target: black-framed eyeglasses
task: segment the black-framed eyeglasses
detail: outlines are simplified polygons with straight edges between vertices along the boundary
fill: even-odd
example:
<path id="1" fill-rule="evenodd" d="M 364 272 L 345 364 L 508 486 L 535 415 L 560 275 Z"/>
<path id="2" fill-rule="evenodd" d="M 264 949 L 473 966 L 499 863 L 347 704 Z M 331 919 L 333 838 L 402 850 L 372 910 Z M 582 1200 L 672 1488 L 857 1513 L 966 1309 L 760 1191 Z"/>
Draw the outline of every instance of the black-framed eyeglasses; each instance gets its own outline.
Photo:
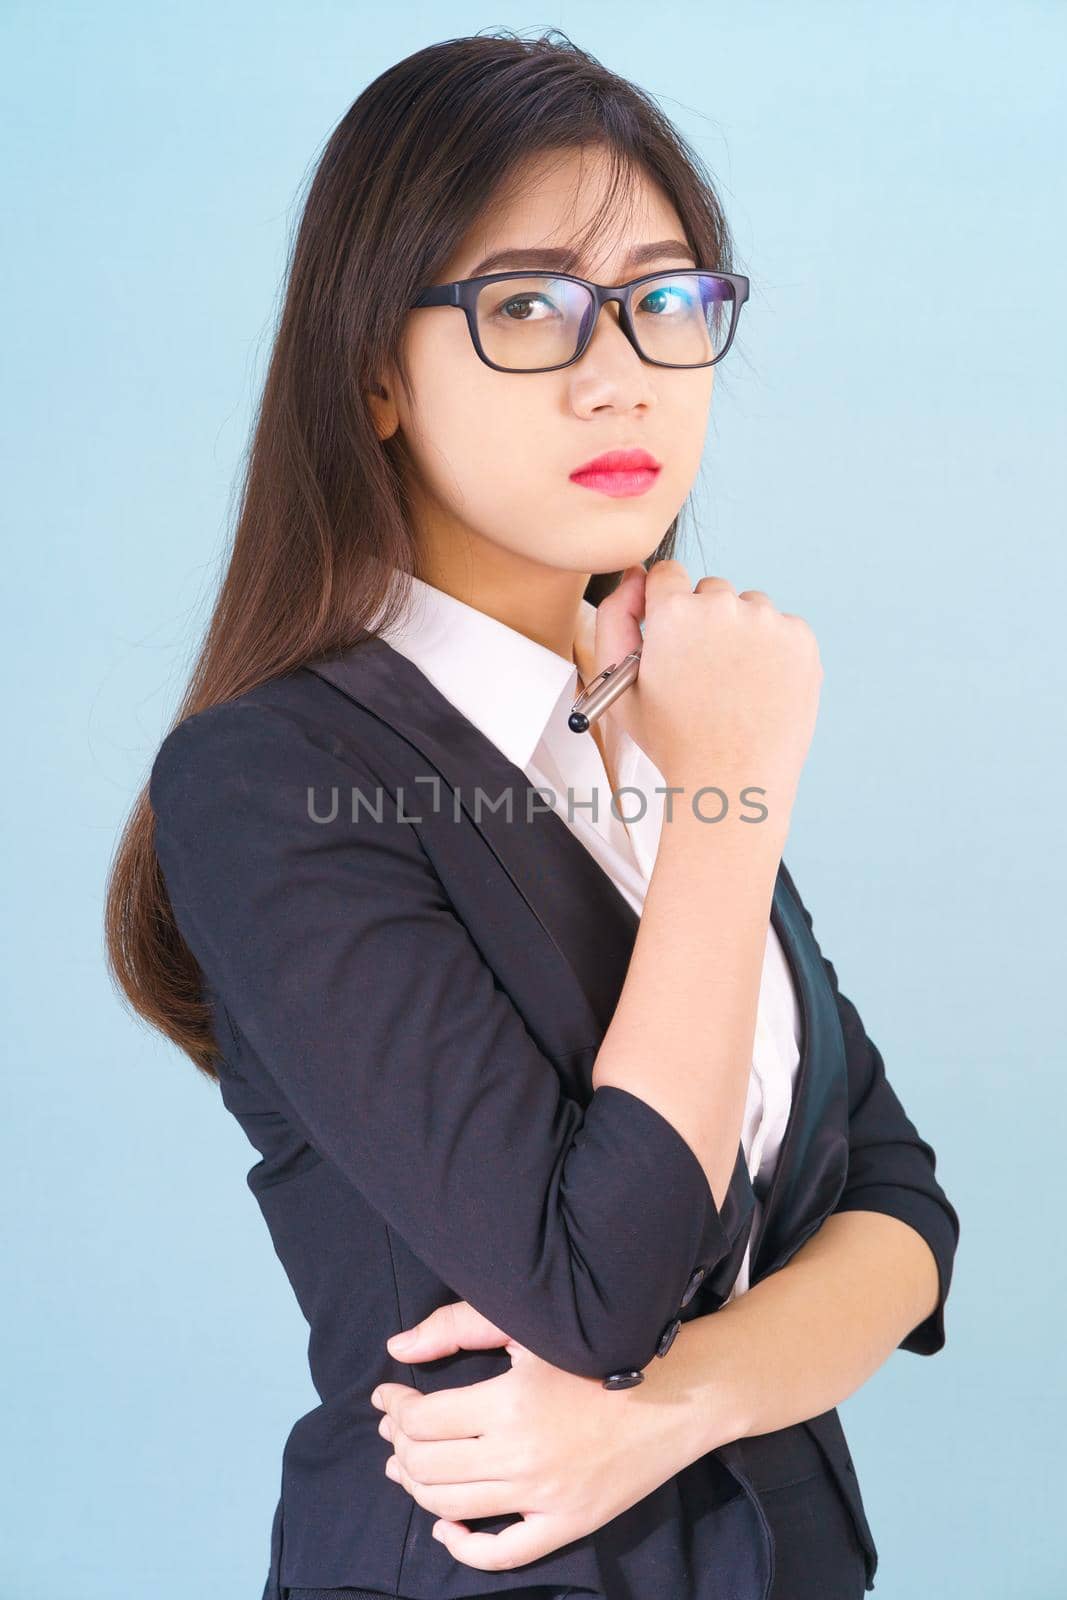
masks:
<path id="1" fill-rule="evenodd" d="M 749 294 L 749 279 L 743 275 L 711 272 L 697 268 L 647 273 L 622 285 L 606 286 L 566 273 L 508 271 L 423 288 L 411 303 L 412 308 L 445 305 L 463 308 L 475 351 L 484 363 L 498 371 L 546 372 L 569 366 L 580 359 L 592 336 L 602 305 L 618 302 L 620 326 L 639 356 L 654 366 L 696 369 L 717 364 L 731 347 L 741 308 Z"/>

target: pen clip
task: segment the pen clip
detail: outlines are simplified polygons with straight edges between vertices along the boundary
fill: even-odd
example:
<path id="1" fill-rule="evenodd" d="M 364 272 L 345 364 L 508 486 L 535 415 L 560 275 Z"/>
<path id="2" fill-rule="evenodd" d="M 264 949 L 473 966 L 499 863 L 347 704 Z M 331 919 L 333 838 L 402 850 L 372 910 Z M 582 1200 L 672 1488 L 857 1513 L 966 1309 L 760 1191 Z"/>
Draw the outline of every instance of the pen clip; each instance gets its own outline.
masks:
<path id="1" fill-rule="evenodd" d="M 616 662 L 606 667 L 591 680 L 573 704 L 572 711 L 580 711 L 596 690 L 602 683 L 615 674 L 622 662 Z M 629 658 L 624 656 L 623 660 Z"/>

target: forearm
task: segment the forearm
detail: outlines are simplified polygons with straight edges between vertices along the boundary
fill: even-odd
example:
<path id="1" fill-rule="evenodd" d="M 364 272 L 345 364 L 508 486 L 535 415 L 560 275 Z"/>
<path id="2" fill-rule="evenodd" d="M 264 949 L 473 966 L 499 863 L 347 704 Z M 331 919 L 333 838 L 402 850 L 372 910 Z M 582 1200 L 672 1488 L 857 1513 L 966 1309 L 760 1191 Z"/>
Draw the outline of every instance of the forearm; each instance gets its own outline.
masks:
<path id="1" fill-rule="evenodd" d="M 673 821 L 666 819 L 624 986 L 591 1072 L 594 1090 L 608 1084 L 624 1088 L 653 1105 L 688 1142 L 704 1169 L 716 1205 L 722 1206 L 735 1165 L 750 1074 L 762 969 L 772 900 L 786 827 L 773 819 L 750 827 L 741 822 L 711 827 L 692 812 L 692 785 L 675 801 Z"/>
<path id="2" fill-rule="evenodd" d="M 668 1359 L 675 1363 L 676 1395 L 687 1403 L 673 1408 L 680 1425 L 690 1430 L 689 1453 L 692 1460 L 732 1439 L 777 1430 L 831 1409 L 862 1385 L 936 1305 L 939 1288 L 935 1257 L 921 1235 L 894 1216 L 856 1210 L 831 1215 L 784 1267 L 714 1313 L 683 1324 Z"/>

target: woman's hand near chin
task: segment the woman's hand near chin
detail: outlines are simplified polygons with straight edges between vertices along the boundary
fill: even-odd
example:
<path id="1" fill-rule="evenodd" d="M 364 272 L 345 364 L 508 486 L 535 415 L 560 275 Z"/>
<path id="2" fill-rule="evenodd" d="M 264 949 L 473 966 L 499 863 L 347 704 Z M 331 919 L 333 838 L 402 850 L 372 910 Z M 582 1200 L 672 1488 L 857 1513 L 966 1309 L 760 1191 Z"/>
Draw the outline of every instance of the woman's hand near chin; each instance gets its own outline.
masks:
<path id="1" fill-rule="evenodd" d="M 583 615 L 580 629 L 574 645 L 574 654 L 582 685 L 588 685 L 598 673 L 622 660 L 629 653 L 642 648 L 641 624 L 645 608 L 645 568 L 639 563 L 626 569 L 615 590 L 601 601 L 592 617 Z M 636 731 L 626 702 L 631 691 L 626 691 L 603 712 L 593 726 L 598 730 L 608 730 L 608 745 L 614 747 L 622 730 L 631 735 Z"/>
<path id="2" fill-rule="evenodd" d="M 443 1306 L 413 1329 L 410 1350 L 389 1346 L 393 1358 L 410 1363 L 437 1359 L 463 1349 L 506 1348 L 513 1365 L 507 1373 L 469 1386 L 423 1394 L 410 1385 L 383 1382 L 376 1391 L 384 1413 L 378 1430 L 394 1447 L 386 1471 L 426 1510 L 439 1517 L 433 1531 L 457 1561 L 483 1571 L 519 1568 L 601 1527 L 690 1464 L 707 1446 L 696 1443 L 691 1401 L 685 1390 L 680 1334 L 669 1357 L 645 1368 L 645 1382 L 631 1390 L 607 1391 L 599 1381 L 559 1370 L 514 1341 L 464 1301 Z M 495 1534 L 469 1530 L 465 1520 L 516 1513 L 524 1519 Z"/>

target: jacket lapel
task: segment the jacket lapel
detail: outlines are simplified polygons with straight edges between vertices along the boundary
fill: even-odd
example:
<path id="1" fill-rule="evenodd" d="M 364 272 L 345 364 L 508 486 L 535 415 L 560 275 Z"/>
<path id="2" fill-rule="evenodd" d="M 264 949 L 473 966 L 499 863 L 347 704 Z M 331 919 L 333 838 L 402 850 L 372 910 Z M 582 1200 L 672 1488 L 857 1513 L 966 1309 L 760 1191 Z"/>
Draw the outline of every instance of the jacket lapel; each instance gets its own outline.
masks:
<path id="1" fill-rule="evenodd" d="M 547 808 L 522 770 L 514 765 L 487 736 L 452 704 L 414 663 L 379 637 L 372 636 L 337 657 L 309 664 L 310 669 L 390 725 L 441 775 L 575 975 L 588 1012 L 577 1024 L 582 1042 L 607 1030 L 623 985 L 639 923 L 636 912 L 605 871 L 555 811 Z M 401 795 L 406 811 L 416 814 L 432 802 L 424 784 Z M 506 807 L 498 802 L 510 799 L 511 821 Z M 451 800 L 437 803 L 450 810 Z"/>
<path id="2" fill-rule="evenodd" d="M 638 915 L 610 877 L 554 810 L 546 809 L 524 773 L 434 686 L 416 665 L 378 636 L 366 634 L 345 652 L 309 663 L 308 668 L 392 728 L 441 775 L 576 978 L 581 1014 L 574 1019 L 575 1038 L 583 1041 L 606 1032 L 623 986 L 639 924 Z M 843 1038 L 833 996 L 816 944 L 780 872 L 774 888 L 771 916 L 792 975 L 802 1019 L 799 1069 L 783 1146 L 753 1239 L 751 1280 L 776 1268 L 818 1226 L 841 1192 L 847 1167 L 847 1086 Z M 741 1143 L 723 1210 L 724 1223 L 734 1243 L 729 1256 L 704 1283 L 696 1301 L 722 1301 L 728 1295 L 753 1228 L 754 1196 Z M 424 787 L 400 795 L 406 810 L 417 814 L 428 798 Z M 500 797 L 511 798 L 511 818 Z"/>
<path id="3" fill-rule="evenodd" d="M 819 1226 L 837 1202 L 845 1183 L 849 1156 L 847 1063 L 843 1033 L 835 999 L 820 951 L 782 872 L 778 873 L 771 916 L 794 982 L 801 1018 L 800 1060 L 788 1122 L 769 1191 L 763 1199 L 760 1219 L 753 1239 L 750 1284 L 780 1267 Z"/>

